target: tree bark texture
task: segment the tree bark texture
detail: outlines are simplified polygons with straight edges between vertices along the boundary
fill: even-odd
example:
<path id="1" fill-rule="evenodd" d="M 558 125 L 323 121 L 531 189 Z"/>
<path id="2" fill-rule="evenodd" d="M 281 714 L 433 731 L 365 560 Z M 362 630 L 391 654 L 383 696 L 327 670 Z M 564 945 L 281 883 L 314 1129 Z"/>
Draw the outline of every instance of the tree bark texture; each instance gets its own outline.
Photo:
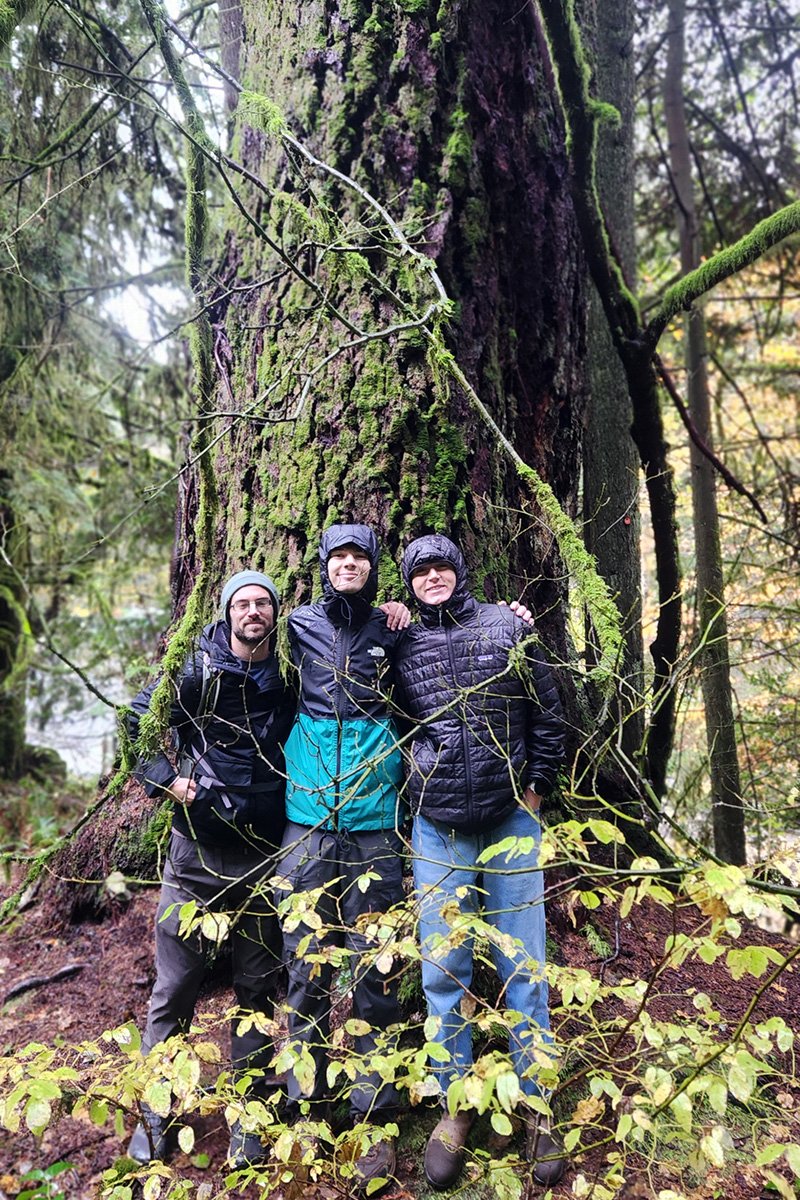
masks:
<path id="1" fill-rule="evenodd" d="M 668 458 L 661 411 L 658 381 L 653 361 L 654 344 L 649 345 L 635 298 L 625 283 L 610 243 L 598 201 L 596 181 L 597 103 L 589 94 L 590 67 L 575 24 L 572 6 L 560 0 L 539 0 L 558 74 L 560 92 L 570 136 L 575 210 L 589 271 L 600 296 L 617 352 L 624 369 L 634 412 L 632 431 L 647 487 L 654 541 L 659 608 L 656 636 L 650 646 L 654 669 L 650 718 L 646 736 L 646 771 L 656 798 L 663 795 L 666 785 L 667 765 L 674 741 L 675 711 L 674 669 L 679 653 L 682 602 L 674 482 Z"/>
<path id="2" fill-rule="evenodd" d="M 415 311 L 423 314 L 427 301 L 361 197 L 326 173 L 292 163 L 280 141 L 251 126 L 240 105 L 232 151 L 269 190 L 243 189 L 248 209 L 336 305 L 345 322 L 321 310 L 318 295 L 283 265 L 233 209 L 214 285 L 215 358 L 223 376 L 215 474 L 219 484 L 218 561 L 220 575 L 243 564 L 262 564 L 275 574 L 290 605 L 306 597 L 315 583 L 319 531 L 333 519 L 371 522 L 387 544 L 384 585 L 398 596 L 397 550 L 412 537 L 434 528 L 448 531 L 464 546 L 477 589 L 489 599 L 525 594 L 537 609 L 547 640 L 558 655 L 566 655 L 564 581 L 546 524 L 521 495 L 514 470 L 491 440 L 465 396 L 444 382 L 415 332 L 379 337 L 322 360 L 355 337 L 345 324 L 375 333 L 408 317 L 408 308 L 392 297 L 421 292 Z M 531 8 L 510 11 L 501 3 L 386 5 L 350 2 L 288 6 L 266 0 L 244 3 L 239 61 L 241 85 L 279 105 L 292 133 L 320 159 L 353 178 L 389 209 L 408 237 L 434 261 L 455 306 L 447 343 L 496 420 L 523 457 L 546 478 L 567 510 L 574 512 L 585 385 L 585 295 L 563 143 L 544 46 Z M 348 244 L 360 252 L 370 275 L 343 277 Z M 299 419 L 284 420 L 305 390 Z M 311 230 L 304 212 L 320 222 Z"/>
<path id="3" fill-rule="evenodd" d="M 23 608 L 25 599 L 17 574 L 7 566 L 4 560 L 0 560 L 0 778 L 14 780 L 20 778 L 25 768 L 25 684 Z M 8 472 L 0 468 L 0 544 L 12 562 L 18 563 L 24 544 L 10 503 L 5 495 Z"/>
<path id="4" fill-rule="evenodd" d="M 692 441 L 690 451 L 700 646 L 699 656 L 711 781 L 712 817 L 715 853 L 726 862 L 746 864 L 744 820 L 731 685 L 726 613 L 715 472 L 711 463 Z M 669 9 L 668 58 L 665 80 L 665 108 L 669 138 L 670 162 L 680 240 L 682 273 L 687 274 L 700 265 L 702 250 L 693 190 L 691 153 L 683 103 L 683 71 L 685 0 L 671 0 Z M 686 366 L 689 412 L 702 441 L 713 450 L 713 434 L 706 363 L 706 331 L 702 305 L 696 304 L 686 316 Z"/>
<path id="5" fill-rule="evenodd" d="M 621 749 L 633 763 L 642 755 L 645 723 L 644 675 L 641 612 L 640 511 L 639 507 L 640 461 L 631 433 L 633 410 L 625 373 L 613 341 L 599 296 L 592 287 L 589 306 L 589 352 L 591 402 L 588 408 L 583 458 L 584 484 L 583 504 L 585 540 L 618 603 L 625 625 L 625 653 L 620 690 Z M 633 133 L 634 87 L 634 0 L 617 0 L 595 6 L 594 29 L 597 99 L 614 105 L 620 115 L 619 128 L 604 127 L 599 131 L 597 162 L 597 189 L 606 224 L 631 291 L 635 291 L 636 258 L 635 239 Z"/>

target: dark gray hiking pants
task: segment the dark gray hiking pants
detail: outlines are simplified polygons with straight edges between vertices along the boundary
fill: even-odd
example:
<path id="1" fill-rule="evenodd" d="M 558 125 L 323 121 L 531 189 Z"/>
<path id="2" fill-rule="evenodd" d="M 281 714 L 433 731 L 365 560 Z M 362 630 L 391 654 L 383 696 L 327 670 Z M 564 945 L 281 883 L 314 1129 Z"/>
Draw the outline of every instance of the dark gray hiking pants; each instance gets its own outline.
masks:
<path id="1" fill-rule="evenodd" d="M 271 891 L 265 883 L 275 872 L 275 859 L 253 848 L 214 848 L 203 846 L 173 831 L 163 878 L 155 929 L 156 941 L 155 962 L 157 978 L 152 993 L 142 1049 L 145 1054 L 154 1044 L 189 1028 L 212 946 L 197 932 L 186 938 L 179 936 L 180 906 L 193 899 L 201 912 L 237 914 L 235 925 L 229 935 L 232 957 L 234 991 L 240 1010 L 263 1012 L 272 1017 L 273 999 L 281 964 L 280 934 Z M 232 1064 L 235 1071 L 266 1067 L 273 1055 L 272 1040 L 254 1027 L 239 1035 L 237 1018 L 232 1021 Z"/>
<path id="2" fill-rule="evenodd" d="M 318 830 L 288 822 L 283 839 L 284 856 L 276 874 L 289 886 L 276 888 L 276 900 L 327 886 L 314 907 L 323 924 L 314 934 L 306 923 L 294 924 L 290 910 L 281 917 L 288 978 L 289 1040 L 308 1049 L 314 1062 L 313 1088 L 305 1091 L 292 1070 L 286 1079 L 290 1111 L 302 1100 L 322 1101 L 326 1079 L 326 1053 L 330 1035 L 331 990 L 334 968 L 330 962 L 310 962 L 308 957 L 333 944 L 352 951 L 348 961 L 352 977 L 353 1017 L 367 1023 L 371 1030 L 354 1036 L 356 1055 L 369 1055 L 375 1051 L 377 1034 L 401 1020 L 395 977 L 397 965 L 385 974 L 361 960 L 369 942 L 356 928 L 358 918 L 369 912 L 383 912 L 403 899 L 402 874 L 402 842 L 395 830 L 357 831 Z M 377 1072 L 360 1072 L 350 1091 L 350 1107 L 355 1118 L 388 1119 L 398 1107 L 398 1097 L 393 1085 L 385 1083 Z M 368 870 L 376 875 L 363 890 L 356 883 Z M 303 958 L 296 955 L 300 944 L 308 938 Z"/>

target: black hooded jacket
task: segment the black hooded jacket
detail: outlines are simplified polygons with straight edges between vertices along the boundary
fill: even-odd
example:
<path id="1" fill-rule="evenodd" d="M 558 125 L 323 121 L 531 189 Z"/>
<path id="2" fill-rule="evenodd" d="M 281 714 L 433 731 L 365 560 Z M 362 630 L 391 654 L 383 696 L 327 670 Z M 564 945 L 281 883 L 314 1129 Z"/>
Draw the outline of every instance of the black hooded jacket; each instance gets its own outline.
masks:
<path id="1" fill-rule="evenodd" d="M 296 713 L 294 692 L 284 684 L 274 655 L 252 666 L 235 655 L 230 648 L 231 629 L 225 620 L 205 627 L 197 649 L 191 653 L 177 684 L 177 693 L 171 709 L 170 723 L 175 733 L 177 755 L 175 765 L 165 753 L 140 766 L 136 774 L 150 796 L 168 788 L 179 774 L 195 779 L 197 796 L 189 806 L 175 804 L 173 826 L 181 833 L 206 845 L 279 845 L 285 821 L 284 802 L 285 783 L 283 746 Z M 128 724 L 131 738 L 137 737 L 140 717 L 147 711 L 156 680 L 134 698 Z"/>
<path id="2" fill-rule="evenodd" d="M 403 777 L 395 727 L 388 713 L 387 698 L 393 683 L 396 633 L 388 629 L 384 613 L 372 606 L 377 593 L 378 542 L 373 532 L 363 525 L 335 525 L 324 532 L 319 551 L 322 598 L 293 612 L 288 620 L 292 659 L 300 674 L 300 702 L 297 722 L 286 744 L 287 782 L 286 805 L 288 819 L 300 825 L 327 825 L 356 831 L 393 828 L 401 817 L 398 811 L 398 789 Z M 360 593 L 349 596 L 335 591 L 329 579 L 327 563 L 333 551 L 351 543 L 366 553 L 372 569 Z"/>
<path id="3" fill-rule="evenodd" d="M 368 526 L 341 524 L 327 528 L 320 541 L 319 557 L 322 598 L 295 610 L 289 617 L 289 636 L 293 662 L 301 671 L 300 712 L 315 719 L 335 718 L 341 721 L 366 718 L 385 719 L 387 715 L 386 692 L 393 680 L 393 657 L 397 634 L 387 628 L 385 615 L 373 605 L 377 595 L 379 547 L 377 537 Z M 335 592 L 329 578 L 327 564 L 333 551 L 348 544 L 357 545 L 370 559 L 370 573 L 361 591 L 353 596 Z"/>
<path id="4" fill-rule="evenodd" d="M 403 557 L 403 577 L 421 618 L 402 633 L 395 658 L 399 705 L 419 727 L 408 753 L 408 791 L 412 810 L 454 829 L 472 833 L 496 827 L 513 811 L 527 786 L 541 794 L 550 791 L 563 756 L 563 728 L 561 704 L 552 673 L 532 640 L 530 627 L 506 607 L 478 602 L 468 590 L 466 564 L 457 546 L 440 535 L 430 535 L 413 541 Z M 433 607 L 416 599 L 410 579 L 414 570 L 430 562 L 448 562 L 456 572 L 455 590 L 445 604 Z"/>

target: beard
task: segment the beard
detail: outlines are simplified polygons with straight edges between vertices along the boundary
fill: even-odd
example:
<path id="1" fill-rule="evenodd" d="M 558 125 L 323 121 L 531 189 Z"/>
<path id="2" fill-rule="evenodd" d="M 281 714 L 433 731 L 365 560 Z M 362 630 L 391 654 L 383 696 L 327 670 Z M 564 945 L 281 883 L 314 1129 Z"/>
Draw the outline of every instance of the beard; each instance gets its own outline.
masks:
<path id="1" fill-rule="evenodd" d="M 264 624 L 255 625 L 249 624 L 243 624 L 238 628 L 232 631 L 239 641 L 243 644 L 249 647 L 256 647 L 265 642 L 273 631 Z"/>

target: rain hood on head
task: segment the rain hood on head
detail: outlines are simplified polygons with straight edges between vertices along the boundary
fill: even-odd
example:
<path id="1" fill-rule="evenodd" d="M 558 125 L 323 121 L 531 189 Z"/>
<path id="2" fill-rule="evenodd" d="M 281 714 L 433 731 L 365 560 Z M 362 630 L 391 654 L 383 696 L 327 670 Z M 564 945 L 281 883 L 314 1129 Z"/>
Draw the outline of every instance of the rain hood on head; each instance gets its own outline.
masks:
<path id="1" fill-rule="evenodd" d="M 467 585 L 467 568 L 462 553 L 452 541 L 440 534 L 429 534 L 415 540 L 407 548 L 403 556 L 402 571 L 404 581 L 413 601 L 418 607 L 422 621 L 426 624 L 441 624 L 445 619 L 457 620 L 475 603 Z M 414 592 L 411 578 L 414 571 L 433 562 L 444 562 L 452 566 L 456 575 L 454 591 L 443 605 L 430 605 L 420 600 Z"/>
<path id="2" fill-rule="evenodd" d="M 367 526 L 358 524 L 331 525 L 322 535 L 319 548 L 320 574 L 324 604 L 331 616 L 336 616 L 348 624 L 365 620 L 371 611 L 378 591 L 378 575 L 379 541 L 373 530 Z M 364 586 L 357 594 L 347 595 L 335 591 L 328 575 L 327 564 L 331 553 L 347 545 L 355 545 L 369 557 L 370 571 Z"/>

